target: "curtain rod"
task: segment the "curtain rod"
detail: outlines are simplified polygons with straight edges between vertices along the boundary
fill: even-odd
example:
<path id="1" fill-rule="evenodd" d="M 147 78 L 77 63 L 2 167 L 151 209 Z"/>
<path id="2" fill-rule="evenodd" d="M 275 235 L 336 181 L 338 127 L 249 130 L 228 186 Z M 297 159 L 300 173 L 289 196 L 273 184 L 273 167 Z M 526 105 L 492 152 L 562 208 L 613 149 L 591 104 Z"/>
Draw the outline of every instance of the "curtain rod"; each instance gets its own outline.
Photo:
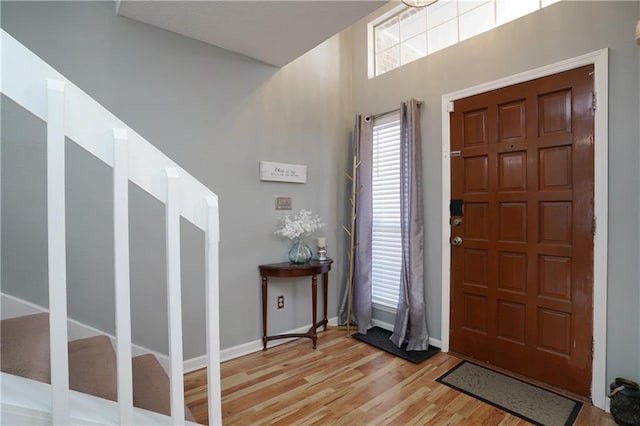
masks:
<path id="1" fill-rule="evenodd" d="M 396 108 L 396 109 L 391 110 L 376 114 L 375 114 L 368 116 L 371 119 L 376 119 L 390 114 L 395 113 L 400 111 L 400 108 Z M 423 102 L 422 101 L 418 101 L 417 103 L 419 107 L 421 106 Z"/>

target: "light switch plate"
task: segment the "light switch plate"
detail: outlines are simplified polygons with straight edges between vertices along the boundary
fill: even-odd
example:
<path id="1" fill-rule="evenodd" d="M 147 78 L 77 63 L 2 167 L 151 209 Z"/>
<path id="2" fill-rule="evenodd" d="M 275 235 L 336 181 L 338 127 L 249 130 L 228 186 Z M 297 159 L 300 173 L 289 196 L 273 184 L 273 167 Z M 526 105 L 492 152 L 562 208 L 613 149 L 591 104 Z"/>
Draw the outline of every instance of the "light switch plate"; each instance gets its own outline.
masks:
<path id="1" fill-rule="evenodd" d="M 291 197 L 289 196 L 276 196 L 275 201 L 275 209 L 278 210 L 291 210 L 292 208 L 292 204 Z"/>

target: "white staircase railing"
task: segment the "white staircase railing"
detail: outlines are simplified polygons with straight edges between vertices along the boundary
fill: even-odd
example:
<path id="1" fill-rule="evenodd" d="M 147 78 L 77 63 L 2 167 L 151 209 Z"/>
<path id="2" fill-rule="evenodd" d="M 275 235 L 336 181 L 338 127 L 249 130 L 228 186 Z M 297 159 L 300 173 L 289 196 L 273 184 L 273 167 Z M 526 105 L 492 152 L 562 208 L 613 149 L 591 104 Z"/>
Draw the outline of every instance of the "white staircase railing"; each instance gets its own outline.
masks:
<path id="1" fill-rule="evenodd" d="M 52 418 L 53 424 L 68 424 L 70 417 L 67 342 L 66 266 L 65 249 L 65 136 L 113 168 L 114 226 L 118 403 L 120 424 L 132 424 L 133 413 L 131 354 L 131 326 L 129 272 L 128 182 L 130 181 L 165 204 L 166 214 L 168 314 L 169 322 L 171 423 L 184 424 L 184 410 L 180 270 L 180 217 L 183 217 L 205 232 L 206 274 L 206 318 L 207 340 L 209 424 L 221 424 L 219 335 L 218 258 L 219 225 L 217 196 L 125 124 L 3 30 L 0 41 L 1 72 L 0 89 L 3 94 L 47 123 L 47 190 L 51 356 Z"/>

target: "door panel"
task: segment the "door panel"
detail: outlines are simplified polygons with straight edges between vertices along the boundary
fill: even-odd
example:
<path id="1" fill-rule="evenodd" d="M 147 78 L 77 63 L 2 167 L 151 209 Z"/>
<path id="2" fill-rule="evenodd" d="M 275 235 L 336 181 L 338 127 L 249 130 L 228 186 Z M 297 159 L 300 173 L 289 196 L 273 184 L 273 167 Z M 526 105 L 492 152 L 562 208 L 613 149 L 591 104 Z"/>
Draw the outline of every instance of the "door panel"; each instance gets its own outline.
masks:
<path id="1" fill-rule="evenodd" d="M 588 397 L 591 381 L 593 257 L 593 112 L 591 105 L 593 86 L 593 66 L 588 66 L 456 101 L 451 116 L 451 151 L 460 151 L 462 155 L 451 158 L 451 199 L 463 199 L 462 223 L 451 227 L 451 235 L 462 237 L 462 245 L 451 247 L 451 317 L 450 344 L 452 350 Z"/>

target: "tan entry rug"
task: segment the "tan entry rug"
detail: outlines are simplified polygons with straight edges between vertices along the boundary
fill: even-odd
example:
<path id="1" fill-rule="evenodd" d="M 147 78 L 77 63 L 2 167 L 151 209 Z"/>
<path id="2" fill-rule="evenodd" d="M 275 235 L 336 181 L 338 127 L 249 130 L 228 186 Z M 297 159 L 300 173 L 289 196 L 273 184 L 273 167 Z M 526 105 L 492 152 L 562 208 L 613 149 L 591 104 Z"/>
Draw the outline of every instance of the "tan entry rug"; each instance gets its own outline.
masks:
<path id="1" fill-rule="evenodd" d="M 582 406 L 582 403 L 561 395 L 469 362 L 463 361 L 436 380 L 441 383 L 532 423 L 538 425 L 555 426 L 572 425 L 576 419 Z"/>

